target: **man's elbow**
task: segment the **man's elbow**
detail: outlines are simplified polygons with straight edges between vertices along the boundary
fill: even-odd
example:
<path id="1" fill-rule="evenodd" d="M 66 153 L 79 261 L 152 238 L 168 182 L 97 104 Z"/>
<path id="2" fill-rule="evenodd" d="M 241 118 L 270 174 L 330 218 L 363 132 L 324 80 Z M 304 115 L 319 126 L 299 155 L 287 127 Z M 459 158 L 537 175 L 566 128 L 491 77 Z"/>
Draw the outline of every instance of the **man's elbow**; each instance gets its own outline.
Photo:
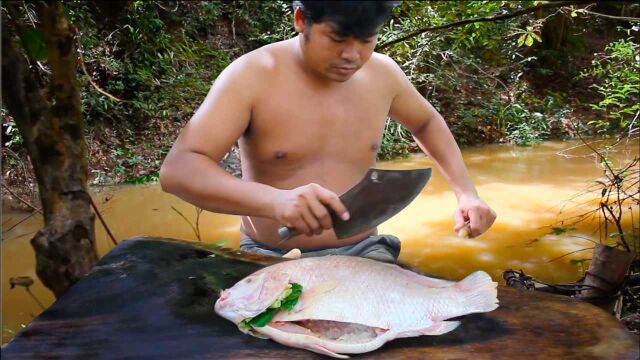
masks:
<path id="1" fill-rule="evenodd" d="M 165 159 L 162 164 L 159 173 L 159 177 L 161 188 L 164 192 L 171 193 L 175 193 L 175 186 L 176 180 L 174 175 L 176 171 L 169 160 Z"/>

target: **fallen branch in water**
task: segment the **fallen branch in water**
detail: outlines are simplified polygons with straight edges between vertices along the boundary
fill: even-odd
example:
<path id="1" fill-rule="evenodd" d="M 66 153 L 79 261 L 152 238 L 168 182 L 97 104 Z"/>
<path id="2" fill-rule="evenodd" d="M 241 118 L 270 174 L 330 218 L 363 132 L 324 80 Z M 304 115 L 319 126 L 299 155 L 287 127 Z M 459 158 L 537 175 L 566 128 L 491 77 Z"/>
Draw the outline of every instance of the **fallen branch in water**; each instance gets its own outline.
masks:
<path id="1" fill-rule="evenodd" d="M 118 245 L 117 241 L 113 235 L 110 230 L 94 202 L 92 197 L 89 195 L 90 202 L 95 212 L 107 233 L 112 241 L 114 245 Z"/>
<path id="2" fill-rule="evenodd" d="M 43 214 L 42 210 L 36 207 L 30 203 L 23 199 L 15 193 L 5 184 L 4 189 L 11 194 L 11 195 L 24 204 L 35 211 L 41 214 Z"/>

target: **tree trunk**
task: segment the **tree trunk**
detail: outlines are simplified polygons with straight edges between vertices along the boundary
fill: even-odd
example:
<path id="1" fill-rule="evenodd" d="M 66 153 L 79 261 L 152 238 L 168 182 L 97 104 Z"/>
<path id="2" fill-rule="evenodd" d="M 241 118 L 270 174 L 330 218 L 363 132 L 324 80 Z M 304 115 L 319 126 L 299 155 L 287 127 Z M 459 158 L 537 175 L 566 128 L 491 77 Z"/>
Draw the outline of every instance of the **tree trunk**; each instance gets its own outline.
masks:
<path id="1" fill-rule="evenodd" d="M 76 74 L 76 58 L 74 43 L 75 30 L 64 18 L 61 2 L 38 3 L 37 11 L 46 46 L 51 74 L 49 94 L 52 100 L 51 104 L 45 99 L 30 70 L 23 55 L 18 51 L 5 23 L 2 27 L 2 80 L 3 101 L 16 122 L 17 127 L 22 135 L 37 178 L 43 210 L 45 225 L 34 237 L 31 242 L 36 254 L 36 272 L 44 284 L 58 297 L 92 268 L 98 259 L 95 243 L 94 216 L 90 208 L 91 200 L 87 187 L 88 164 L 86 156 L 87 152 Z"/>
<path id="2" fill-rule="evenodd" d="M 582 291 L 579 296 L 597 305 L 610 312 L 613 312 L 617 297 L 626 275 L 634 258 L 634 254 L 629 252 L 617 249 L 606 245 L 598 244 L 594 250 L 594 255 L 584 280 L 582 284 L 593 286 L 593 288 Z"/>
<path id="3" fill-rule="evenodd" d="M 544 22 L 542 32 L 542 45 L 544 49 L 562 50 L 566 46 L 570 27 L 569 17 L 562 12 L 551 16 L 551 17 Z"/>

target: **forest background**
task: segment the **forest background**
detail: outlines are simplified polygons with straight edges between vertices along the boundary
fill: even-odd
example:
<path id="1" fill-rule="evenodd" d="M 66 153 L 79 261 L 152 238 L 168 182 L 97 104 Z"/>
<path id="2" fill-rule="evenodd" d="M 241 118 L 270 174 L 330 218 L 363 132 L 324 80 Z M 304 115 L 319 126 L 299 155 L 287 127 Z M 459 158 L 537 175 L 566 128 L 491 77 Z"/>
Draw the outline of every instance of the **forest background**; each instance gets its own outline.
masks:
<path id="1" fill-rule="evenodd" d="M 529 11 L 549 2 L 535 1 L 405 1 L 395 8 L 392 18 L 381 31 L 377 50 L 389 55 L 399 63 L 419 91 L 442 113 L 461 146 L 501 142 L 530 146 L 546 139 L 575 137 L 578 130 L 584 134 L 613 135 L 628 131 L 638 118 L 640 85 L 640 23 L 630 20 L 640 14 L 640 5 L 629 2 L 555 2 L 554 7 Z M 81 83 L 81 100 L 89 152 L 89 178 L 92 185 L 156 182 L 161 162 L 181 129 L 202 101 L 215 78 L 234 59 L 258 47 L 293 36 L 291 1 L 221 1 L 191 2 L 167 1 L 65 1 L 65 16 L 77 29 L 79 60 L 76 73 Z M 2 107 L 2 176 L 5 199 L 21 200 L 38 205 L 37 185 L 20 133 L 8 111 Z M 47 81 L 49 70 L 33 4 L 16 2 L 10 7 L 1 8 L 7 25 L 13 28 L 16 42 L 25 44 L 33 67 L 43 83 Z M 409 132 L 388 120 L 379 154 L 381 160 L 405 156 L 417 148 Z M 232 172 L 239 173 L 237 153 L 233 151 L 222 162 Z M 448 26 L 462 20 L 482 17 L 498 19 Z M 523 14 L 501 20 L 501 16 L 519 12 Z M 23 201 L 13 201 L 15 207 L 25 206 Z M 446 28 L 427 31 L 421 30 L 440 26 Z M 401 41 L 394 41 L 412 33 L 416 34 Z"/>

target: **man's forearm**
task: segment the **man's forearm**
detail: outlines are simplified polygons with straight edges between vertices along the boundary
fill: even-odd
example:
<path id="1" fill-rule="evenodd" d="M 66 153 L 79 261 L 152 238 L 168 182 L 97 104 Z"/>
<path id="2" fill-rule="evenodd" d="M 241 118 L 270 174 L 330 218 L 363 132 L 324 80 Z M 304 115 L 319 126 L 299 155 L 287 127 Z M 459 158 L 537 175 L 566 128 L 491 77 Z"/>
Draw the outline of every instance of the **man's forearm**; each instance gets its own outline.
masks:
<path id="1" fill-rule="evenodd" d="M 174 154 L 166 159 L 160 171 L 160 179 L 163 190 L 173 194 L 188 202 L 208 211 L 230 214 L 266 217 L 273 217 L 272 205 L 275 194 L 279 190 L 270 186 L 254 182 L 245 181 L 234 177 L 222 169 L 213 161 L 205 155 L 194 153 Z"/>
<path id="2" fill-rule="evenodd" d="M 458 199 L 464 195 L 478 196 L 476 190 L 473 184 L 463 161 L 460 150 L 455 141 L 442 116 L 435 112 L 424 126 L 413 134 L 415 139 L 423 151 L 433 159 L 441 172 L 452 187 Z"/>

